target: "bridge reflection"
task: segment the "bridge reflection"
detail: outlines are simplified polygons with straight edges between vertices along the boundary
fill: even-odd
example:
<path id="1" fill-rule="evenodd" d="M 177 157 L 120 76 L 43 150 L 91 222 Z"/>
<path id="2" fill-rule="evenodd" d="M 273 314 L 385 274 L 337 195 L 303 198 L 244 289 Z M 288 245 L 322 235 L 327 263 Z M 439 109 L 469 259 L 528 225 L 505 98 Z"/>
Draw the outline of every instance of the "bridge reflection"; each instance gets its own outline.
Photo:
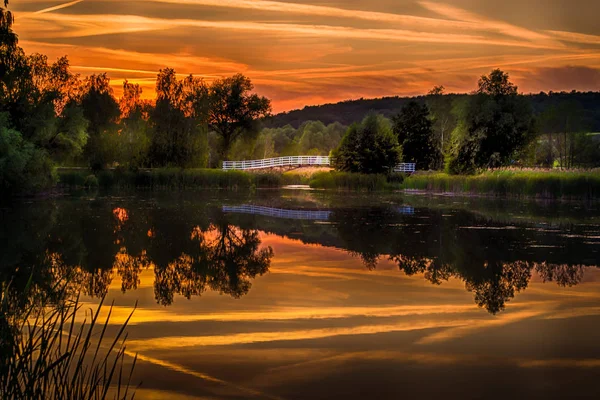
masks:
<path id="1" fill-rule="evenodd" d="M 236 206 L 222 206 L 222 210 L 224 213 L 245 214 L 249 214 L 267 216 L 276 218 L 300 220 L 304 220 L 325 221 L 329 220 L 333 212 L 329 210 L 314 210 L 292 209 L 282 209 L 248 204 Z M 414 208 L 410 206 L 401 206 L 393 209 L 400 214 L 414 214 Z"/>

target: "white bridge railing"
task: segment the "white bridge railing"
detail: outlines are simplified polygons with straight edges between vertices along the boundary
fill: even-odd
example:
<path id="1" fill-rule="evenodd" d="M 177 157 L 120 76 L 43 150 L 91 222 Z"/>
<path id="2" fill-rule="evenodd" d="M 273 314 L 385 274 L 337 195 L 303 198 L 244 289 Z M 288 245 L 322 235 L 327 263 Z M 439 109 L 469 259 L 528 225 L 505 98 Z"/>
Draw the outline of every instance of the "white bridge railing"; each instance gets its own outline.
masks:
<path id="1" fill-rule="evenodd" d="M 328 156 L 288 156 L 286 157 L 280 157 L 256 160 L 236 161 L 223 161 L 223 170 L 231 170 L 236 169 L 240 170 L 257 169 L 287 166 L 301 166 L 305 165 L 310 166 L 330 166 L 330 160 Z"/>
<path id="2" fill-rule="evenodd" d="M 223 161 L 223 170 L 247 170 L 289 166 L 330 166 L 332 160 L 327 156 L 287 156 L 285 157 L 280 157 L 255 160 L 233 161 Z M 416 163 L 401 163 L 394 168 L 394 172 L 414 173 L 416 169 Z"/>

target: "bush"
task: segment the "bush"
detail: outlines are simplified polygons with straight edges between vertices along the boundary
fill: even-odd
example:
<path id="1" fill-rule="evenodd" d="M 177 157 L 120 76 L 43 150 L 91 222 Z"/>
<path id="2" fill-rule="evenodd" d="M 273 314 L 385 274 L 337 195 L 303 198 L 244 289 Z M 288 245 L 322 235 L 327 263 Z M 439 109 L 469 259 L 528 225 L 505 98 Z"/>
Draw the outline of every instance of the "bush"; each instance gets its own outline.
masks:
<path id="1" fill-rule="evenodd" d="M 83 185 L 86 188 L 96 188 L 100 185 L 99 184 L 98 180 L 95 175 L 90 175 L 86 177 L 84 182 Z"/>
<path id="2" fill-rule="evenodd" d="M 71 170 L 59 169 L 57 173 L 58 177 L 58 181 L 59 185 L 69 187 L 83 187 L 84 185 L 89 171 L 77 170 Z"/>
<path id="3" fill-rule="evenodd" d="M 281 174 L 273 173 L 260 173 L 254 175 L 254 184 L 256 187 L 269 188 L 275 188 L 283 186 L 283 178 Z"/>

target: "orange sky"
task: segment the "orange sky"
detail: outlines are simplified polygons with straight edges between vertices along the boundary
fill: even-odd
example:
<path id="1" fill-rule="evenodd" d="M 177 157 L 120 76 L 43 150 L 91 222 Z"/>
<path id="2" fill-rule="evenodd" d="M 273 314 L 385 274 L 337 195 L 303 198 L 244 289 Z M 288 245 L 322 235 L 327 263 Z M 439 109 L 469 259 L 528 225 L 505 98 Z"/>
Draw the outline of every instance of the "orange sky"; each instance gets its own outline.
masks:
<path id="1" fill-rule="evenodd" d="M 159 68 L 169 66 L 184 74 L 194 73 L 208 80 L 241 72 L 253 79 L 258 92 L 271 98 L 275 112 L 328 102 L 365 97 L 424 94 L 434 85 L 443 84 L 451 93 L 474 90 L 478 76 L 497 66 L 507 70 L 523 92 L 558 90 L 600 90 L 600 26 L 597 22 L 600 6 L 598 0 L 508 0 L 492 2 L 487 0 L 292 0 L 280 1 L 256 0 L 146 0 L 142 1 L 92 0 L 61 1 L 13 0 L 10 5 L 16 16 L 15 29 L 26 52 L 43 52 L 52 59 L 67 54 L 76 72 L 83 75 L 108 71 L 117 90 L 124 78 L 142 84 L 145 97 L 153 97 L 154 78 Z"/>

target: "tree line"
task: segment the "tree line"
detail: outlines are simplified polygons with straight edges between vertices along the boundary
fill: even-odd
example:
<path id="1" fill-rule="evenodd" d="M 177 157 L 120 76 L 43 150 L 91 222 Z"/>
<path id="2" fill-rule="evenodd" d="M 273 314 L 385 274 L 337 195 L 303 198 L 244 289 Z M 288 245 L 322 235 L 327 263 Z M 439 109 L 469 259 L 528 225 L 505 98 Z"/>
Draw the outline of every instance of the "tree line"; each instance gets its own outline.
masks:
<path id="1" fill-rule="evenodd" d="M 517 86 L 511 82 L 507 73 L 495 68 L 490 74 L 482 76 L 474 93 L 458 97 L 445 95 L 443 86 L 436 87 L 427 95 L 425 103 L 414 100 L 408 102 L 390 119 L 380 114 L 370 113 L 359 123 L 353 123 L 339 145 L 333 152 L 336 168 L 343 171 L 369 173 L 384 173 L 390 171 L 399 161 L 416 163 L 419 170 L 443 170 L 455 174 L 470 174 L 483 170 L 509 166 L 557 168 L 594 168 L 600 166 L 600 136 L 591 132 L 592 118 L 581 103 L 569 98 L 548 106 L 542 113 L 536 114 L 528 97 L 518 93 Z"/>

